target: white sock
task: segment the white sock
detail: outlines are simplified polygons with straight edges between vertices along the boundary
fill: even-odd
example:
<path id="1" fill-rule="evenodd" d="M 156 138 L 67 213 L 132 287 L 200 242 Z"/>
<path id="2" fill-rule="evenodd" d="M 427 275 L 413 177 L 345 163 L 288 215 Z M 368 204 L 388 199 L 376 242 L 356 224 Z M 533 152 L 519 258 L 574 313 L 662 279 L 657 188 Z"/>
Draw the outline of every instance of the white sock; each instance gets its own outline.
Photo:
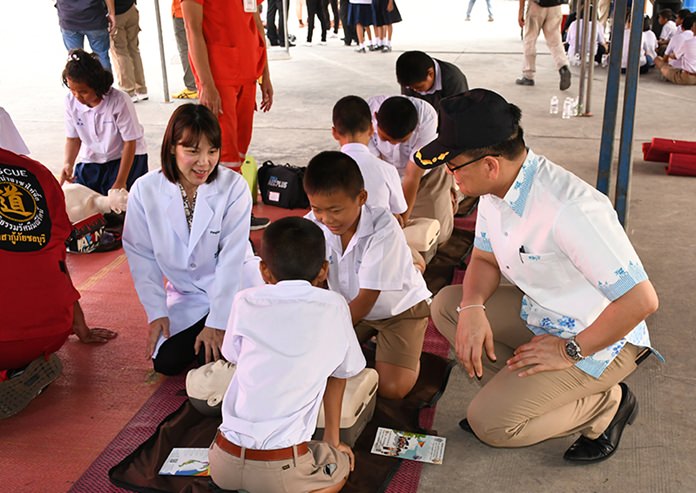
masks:
<path id="1" fill-rule="evenodd" d="M 386 41 L 386 46 L 391 47 L 391 41 L 392 40 L 388 39 Z"/>

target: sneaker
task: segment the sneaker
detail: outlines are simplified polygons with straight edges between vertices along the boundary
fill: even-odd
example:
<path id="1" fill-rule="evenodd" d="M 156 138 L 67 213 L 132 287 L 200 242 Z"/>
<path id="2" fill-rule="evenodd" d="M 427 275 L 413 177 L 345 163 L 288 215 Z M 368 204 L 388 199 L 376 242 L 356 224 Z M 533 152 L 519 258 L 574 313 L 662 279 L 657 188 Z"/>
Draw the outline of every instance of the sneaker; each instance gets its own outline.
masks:
<path id="1" fill-rule="evenodd" d="M 250 230 L 253 231 L 260 230 L 265 228 L 271 223 L 270 219 L 266 218 L 257 217 L 252 214 L 251 219 L 251 223 Z"/>
<path id="2" fill-rule="evenodd" d="M 177 99 L 198 99 L 198 92 L 187 88 L 176 94 L 172 95 L 172 98 Z"/>
<path id="3" fill-rule="evenodd" d="M 62 370 L 62 365 L 59 359 L 54 353 L 47 358 L 42 356 L 33 361 L 21 372 L 17 372 L 7 380 L 0 383 L 0 420 L 9 417 L 21 411 L 51 383 L 57 379 Z"/>
<path id="4" fill-rule="evenodd" d="M 368 46 L 368 50 L 372 52 L 372 51 L 376 51 L 380 49 L 381 48 L 373 44 L 372 44 Z"/>
<path id="5" fill-rule="evenodd" d="M 515 83 L 518 85 L 527 86 L 534 86 L 536 82 L 532 79 L 527 78 L 523 76 L 523 77 L 516 79 Z"/>
<path id="6" fill-rule="evenodd" d="M 384 53 L 387 53 L 392 51 L 392 47 L 387 45 L 385 45 L 381 47 L 381 51 Z"/>
<path id="7" fill-rule="evenodd" d="M 327 41 L 325 40 L 323 40 L 318 43 L 321 46 L 325 46 L 327 45 Z"/>
<path id="8" fill-rule="evenodd" d="M 493 16 L 489 16 L 488 21 L 489 22 L 494 22 L 494 18 Z"/>
<path id="9" fill-rule="evenodd" d="M 565 65 L 559 69 L 560 78 L 559 89 L 563 91 L 567 90 L 571 85 L 571 73 L 568 66 Z"/>
<path id="10" fill-rule="evenodd" d="M 138 103 L 139 101 L 138 95 L 136 94 L 132 94 L 134 95 L 130 95 L 130 98 L 133 103 Z"/>
<path id="11" fill-rule="evenodd" d="M 144 101 L 149 100 L 149 95 L 146 93 L 141 93 L 143 94 L 136 94 L 138 101 Z"/>
<path id="12" fill-rule="evenodd" d="M 306 41 L 304 44 L 304 46 L 310 47 L 314 45 L 313 44 L 311 41 Z"/>
<path id="13" fill-rule="evenodd" d="M 471 20 L 470 16 L 466 16 L 465 21 L 471 21 Z"/>
<path id="14" fill-rule="evenodd" d="M 358 53 L 365 53 L 367 52 L 365 47 L 360 47 L 355 50 Z"/>

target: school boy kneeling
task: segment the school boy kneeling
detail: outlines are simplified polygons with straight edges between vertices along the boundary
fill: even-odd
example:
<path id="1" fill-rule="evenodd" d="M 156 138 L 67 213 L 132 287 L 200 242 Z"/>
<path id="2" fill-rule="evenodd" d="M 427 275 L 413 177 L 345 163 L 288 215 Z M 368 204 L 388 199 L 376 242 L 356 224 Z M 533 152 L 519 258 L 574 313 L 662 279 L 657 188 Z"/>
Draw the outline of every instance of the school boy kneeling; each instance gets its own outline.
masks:
<path id="1" fill-rule="evenodd" d="M 218 486 L 226 490 L 245 490 L 251 493 L 300 492 L 330 493 L 340 491 L 354 465 L 352 449 L 339 441 L 340 412 L 346 379 L 358 374 L 365 366 L 365 360 L 353 331 L 348 306 L 340 295 L 318 287 L 324 283 L 327 273 L 324 238 L 319 227 L 306 219 L 290 217 L 272 223 L 265 232 L 262 243 L 260 269 L 266 285 L 241 291 L 235 297 L 222 347 L 222 356 L 238 366 L 223 400 L 222 411 L 223 421 L 209 453 L 211 477 Z M 310 441 L 323 399 L 325 413 L 325 432 L 322 441 Z"/>
<path id="2" fill-rule="evenodd" d="M 328 277 L 329 288 L 342 294 L 348 302 L 353 323 L 359 340 L 363 341 L 376 334 L 377 340 L 375 368 L 379 375 L 378 395 L 391 399 L 402 399 L 415 385 L 420 369 L 420 358 L 425 331 L 428 322 L 430 294 L 421 275 L 413 265 L 410 251 L 403 232 L 394 216 L 385 208 L 366 206 L 367 194 L 358 165 L 351 157 L 340 152 L 325 151 L 312 158 L 305 172 L 304 185 L 312 210 L 306 217 L 320 225 L 325 235 L 329 266 Z"/>

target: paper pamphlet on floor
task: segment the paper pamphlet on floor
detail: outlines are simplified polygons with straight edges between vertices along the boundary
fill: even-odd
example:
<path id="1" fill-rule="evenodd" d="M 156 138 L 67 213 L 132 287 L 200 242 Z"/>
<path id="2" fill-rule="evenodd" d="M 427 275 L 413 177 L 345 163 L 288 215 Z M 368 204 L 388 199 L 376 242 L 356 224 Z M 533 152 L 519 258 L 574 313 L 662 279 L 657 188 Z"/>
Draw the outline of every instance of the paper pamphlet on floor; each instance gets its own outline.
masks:
<path id="1" fill-rule="evenodd" d="M 208 448 L 173 448 L 159 472 L 160 475 L 193 476 L 209 476 Z"/>
<path id="2" fill-rule="evenodd" d="M 389 456 L 435 464 L 442 464 L 446 443 L 446 439 L 442 437 L 399 431 L 387 428 L 379 427 L 373 445 L 371 452 L 375 454 Z"/>

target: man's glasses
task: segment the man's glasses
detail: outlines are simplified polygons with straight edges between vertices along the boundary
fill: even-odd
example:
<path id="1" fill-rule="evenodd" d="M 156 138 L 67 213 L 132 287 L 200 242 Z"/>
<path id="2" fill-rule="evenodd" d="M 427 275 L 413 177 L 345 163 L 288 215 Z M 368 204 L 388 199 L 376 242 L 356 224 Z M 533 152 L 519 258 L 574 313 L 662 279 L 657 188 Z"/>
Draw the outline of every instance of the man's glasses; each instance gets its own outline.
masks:
<path id="1" fill-rule="evenodd" d="M 499 154 L 486 154 L 477 158 L 466 162 L 462 164 L 453 166 L 448 162 L 445 163 L 447 167 L 450 172 L 453 172 L 463 167 L 474 163 L 486 157 L 500 157 L 503 155 Z"/>

